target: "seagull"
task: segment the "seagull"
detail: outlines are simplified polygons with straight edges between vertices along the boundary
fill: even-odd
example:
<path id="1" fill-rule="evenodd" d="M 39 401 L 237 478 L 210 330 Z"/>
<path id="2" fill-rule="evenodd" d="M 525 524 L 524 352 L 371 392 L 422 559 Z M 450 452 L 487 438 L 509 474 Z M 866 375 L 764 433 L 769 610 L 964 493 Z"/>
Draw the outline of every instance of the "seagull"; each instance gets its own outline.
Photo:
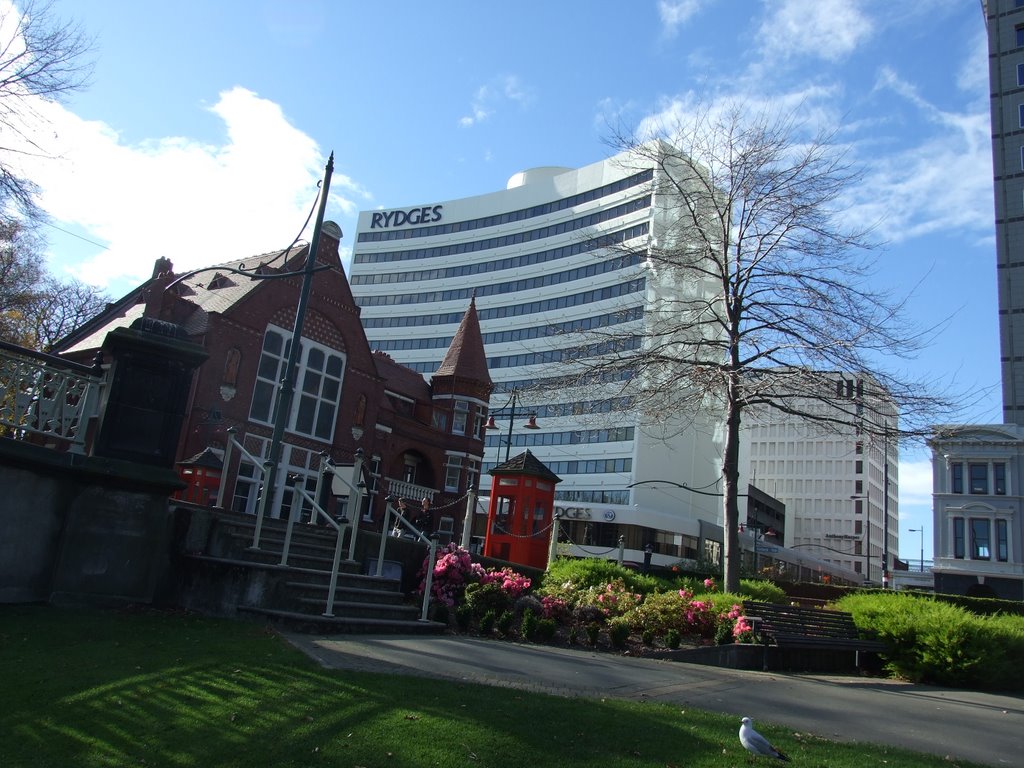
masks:
<path id="1" fill-rule="evenodd" d="M 776 748 L 763 736 L 753 728 L 753 721 L 748 717 L 743 717 L 739 731 L 739 738 L 742 745 L 750 752 L 756 755 L 770 757 L 789 762 L 790 758 Z"/>

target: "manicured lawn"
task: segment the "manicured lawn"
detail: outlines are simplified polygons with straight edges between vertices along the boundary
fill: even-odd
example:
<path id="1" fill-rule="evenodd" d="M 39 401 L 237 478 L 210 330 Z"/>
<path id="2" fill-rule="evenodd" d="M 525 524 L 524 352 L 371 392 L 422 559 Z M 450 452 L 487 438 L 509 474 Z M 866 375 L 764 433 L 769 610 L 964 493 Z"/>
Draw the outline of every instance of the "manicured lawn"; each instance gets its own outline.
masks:
<path id="1" fill-rule="evenodd" d="M 753 761 L 738 743 L 736 718 L 660 704 L 560 698 L 505 689 L 396 676 L 324 670 L 260 625 L 152 611 L 91 611 L 32 606 L 0 606 L 0 764 L 3 768 L 121 766 L 271 767 L 308 766 L 380 767 L 451 766 L 558 768 L 574 766 L 707 768 L 771 763 L 763 758 Z M 792 757 L 794 765 L 837 768 L 969 766 L 883 747 L 837 744 L 758 723 L 759 729 Z"/>

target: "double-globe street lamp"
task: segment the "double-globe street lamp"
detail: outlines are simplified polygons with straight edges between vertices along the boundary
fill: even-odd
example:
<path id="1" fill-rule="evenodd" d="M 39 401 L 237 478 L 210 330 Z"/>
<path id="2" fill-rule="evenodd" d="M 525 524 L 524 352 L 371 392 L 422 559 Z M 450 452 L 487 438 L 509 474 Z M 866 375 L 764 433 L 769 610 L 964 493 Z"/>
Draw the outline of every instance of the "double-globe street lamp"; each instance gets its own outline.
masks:
<path id="1" fill-rule="evenodd" d="M 517 405 L 520 405 L 521 389 L 512 387 L 508 401 L 504 405 L 494 411 L 491 411 L 485 426 L 488 429 L 496 430 L 500 428 L 495 419 L 493 413 L 508 410 L 508 428 L 506 440 L 505 462 L 509 461 L 512 442 L 512 432 L 514 425 Z M 536 424 L 536 413 L 531 413 L 528 417 L 528 421 L 521 426 L 526 429 L 536 430 L 541 428 Z"/>

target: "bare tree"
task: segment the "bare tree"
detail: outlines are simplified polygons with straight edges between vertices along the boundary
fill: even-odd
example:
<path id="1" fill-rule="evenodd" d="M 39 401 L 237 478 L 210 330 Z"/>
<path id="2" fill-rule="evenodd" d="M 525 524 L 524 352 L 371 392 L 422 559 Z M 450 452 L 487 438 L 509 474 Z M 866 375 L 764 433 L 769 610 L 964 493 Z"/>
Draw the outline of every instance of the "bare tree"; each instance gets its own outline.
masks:
<path id="1" fill-rule="evenodd" d="M 0 129 L 7 138 L 0 143 L 0 203 L 13 204 L 26 216 L 33 218 L 42 215 L 34 201 L 35 185 L 19 173 L 12 155 L 31 153 L 46 156 L 48 152 L 40 139 L 44 132 L 39 131 L 40 116 L 35 105 L 38 98 L 60 102 L 67 94 L 87 86 L 92 67 L 88 57 L 93 44 L 77 24 L 60 20 L 54 15 L 52 3 L 26 0 L 18 8 L 11 4 L 0 5 Z"/>
<path id="2" fill-rule="evenodd" d="M 58 279 L 44 268 L 43 242 L 32 229 L 15 220 L 0 221 L 0 339 L 33 349 L 46 350 L 56 341 L 104 309 L 108 300 L 105 294 L 98 289 L 73 279 Z"/>
<path id="3" fill-rule="evenodd" d="M 658 238 L 640 254 L 647 265 L 648 289 L 656 295 L 641 323 L 593 332 L 603 337 L 604 348 L 622 351 L 573 361 L 585 371 L 579 380 L 623 381 L 644 422 L 664 425 L 666 413 L 720 420 L 724 543 L 724 589 L 735 592 L 739 585 L 741 555 L 738 536 L 739 456 L 742 414 L 751 409 L 772 408 L 828 428 L 896 436 L 926 430 L 927 422 L 951 404 L 931 386 L 889 371 L 891 364 L 912 357 L 929 338 L 905 320 L 902 301 L 873 283 L 871 231 L 846 226 L 839 206 L 858 178 L 826 133 L 802 142 L 793 116 L 750 115 L 737 103 L 721 112 L 706 108 L 663 133 L 668 140 L 639 141 L 621 132 L 612 142 L 654 171 L 654 217 L 661 219 Z M 858 383 L 854 389 L 836 384 L 843 379 Z"/>

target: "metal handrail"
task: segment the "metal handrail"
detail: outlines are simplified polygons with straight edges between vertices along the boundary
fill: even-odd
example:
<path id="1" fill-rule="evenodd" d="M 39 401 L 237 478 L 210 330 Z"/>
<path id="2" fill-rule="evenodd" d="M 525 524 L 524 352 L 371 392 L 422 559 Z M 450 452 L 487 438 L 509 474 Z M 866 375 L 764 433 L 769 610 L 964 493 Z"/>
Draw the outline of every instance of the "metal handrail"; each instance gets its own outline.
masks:
<path id="1" fill-rule="evenodd" d="M 429 549 L 428 566 L 426 572 L 423 601 L 421 611 L 420 621 L 426 622 L 429 608 L 436 554 L 439 541 L 436 533 L 428 538 L 424 532 L 420 530 L 405 518 L 400 511 L 392 506 L 391 502 L 394 497 L 390 496 L 385 499 L 385 515 L 377 558 L 375 575 L 381 577 L 383 570 L 383 564 L 387 541 L 391 537 L 388 532 L 392 525 L 392 518 L 395 518 L 395 526 L 401 525 L 409 531 L 417 539 L 428 545 Z"/>
<path id="2" fill-rule="evenodd" d="M 362 504 L 362 498 L 367 486 L 362 480 L 362 471 L 364 456 L 363 448 L 358 448 L 355 453 L 352 468 L 352 482 L 345 478 L 331 461 L 327 454 L 321 454 L 320 471 L 318 478 L 318 496 L 320 496 L 319 483 L 324 481 L 326 475 L 331 474 L 349 488 L 350 494 L 349 510 L 353 520 L 357 520 Z M 358 525 L 353 525 L 349 546 L 349 561 L 355 561 L 356 536 L 358 531 Z"/>
<path id="3" fill-rule="evenodd" d="M 304 479 L 300 477 L 293 489 L 293 496 L 282 553 L 280 564 L 286 566 L 289 553 L 292 531 L 298 512 L 301 508 L 301 504 L 296 502 L 297 497 L 301 497 L 310 503 L 314 513 L 311 517 L 311 524 L 318 514 L 336 530 L 337 535 L 329 584 L 328 598 L 323 616 L 328 617 L 334 617 L 333 610 L 337 585 L 338 573 L 343 545 L 345 529 L 350 527 L 353 532 L 353 539 L 356 526 L 346 518 L 338 522 L 322 509 L 316 501 L 304 489 Z"/>
<path id="4" fill-rule="evenodd" d="M 265 494 L 268 490 L 269 485 L 268 481 L 269 462 L 263 461 L 249 452 L 235 437 L 238 431 L 236 427 L 228 427 L 227 432 L 228 439 L 222 464 L 222 475 L 214 507 L 223 509 L 223 500 L 227 484 L 225 478 L 233 456 L 233 449 L 235 446 L 246 459 L 259 469 L 259 486 Z M 251 549 L 258 549 L 262 529 L 264 506 L 257 503 L 257 516 Z"/>

